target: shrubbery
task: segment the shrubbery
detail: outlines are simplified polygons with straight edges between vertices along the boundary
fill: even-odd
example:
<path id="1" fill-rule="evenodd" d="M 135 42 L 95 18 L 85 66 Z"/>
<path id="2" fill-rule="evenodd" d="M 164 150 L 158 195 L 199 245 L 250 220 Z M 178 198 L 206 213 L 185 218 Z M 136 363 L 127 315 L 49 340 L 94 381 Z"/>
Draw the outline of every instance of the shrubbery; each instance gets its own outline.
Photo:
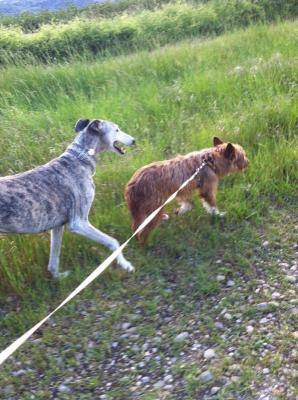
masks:
<path id="1" fill-rule="evenodd" d="M 263 22 L 286 18 L 295 17 L 298 13 L 298 8 L 294 0 L 285 1 L 257 0 L 215 0 L 204 3 L 200 2 L 169 4 L 154 10 L 145 10 L 136 14 L 127 14 L 117 15 L 112 18 L 76 18 L 69 23 L 44 25 L 35 33 L 23 33 L 20 27 L 1 27 L 0 32 L 0 64 L 28 58 L 33 58 L 43 62 L 63 61 L 75 55 L 83 55 L 105 53 L 114 53 L 120 50 L 131 50 L 139 48 L 150 48 L 172 42 L 182 38 L 194 35 L 218 35 L 224 31 L 258 22 Z"/>
<path id="2" fill-rule="evenodd" d="M 88 18 L 110 18 L 123 13 L 136 13 L 145 10 L 153 10 L 158 8 L 165 4 L 171 2 L 171 0 L 120 0 L 116 2 L 112 1 L 108 1 L 104 3 L 99 3 L 91 4 L 85 7 L 79 8 L 72 6 L 56 11 L 43 11 L 36 13 L 24 12 L 19 15 L 15 16 L 0 15 L 0 25 L 9 26 L 17 26 L 21 28 L 24 33 L 36 32 L 42 25 L 52 23 L 63 23 L 68 22 L 77 17 Z"/>

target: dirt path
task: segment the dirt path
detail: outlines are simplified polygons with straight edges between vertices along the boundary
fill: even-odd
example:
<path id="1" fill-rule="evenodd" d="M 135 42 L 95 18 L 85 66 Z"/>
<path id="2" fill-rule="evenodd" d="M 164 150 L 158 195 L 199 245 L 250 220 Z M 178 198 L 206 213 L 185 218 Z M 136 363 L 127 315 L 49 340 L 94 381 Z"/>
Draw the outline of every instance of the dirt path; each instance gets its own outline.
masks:
<path id="1" fill-rule="evenodd" d="M 91 290 L 69 306 L 6 363 L 1 380 L 1 399 L 112 399 L 116 400 L 139 399 L 153 400 L 162 399 L 243 399 L 267 400 L 280 399 L 297 400 L 298 358 L 298 303 L 297 298 L 298 270 L 297 259 L 298 249 L 296 241 L 298 226 L 291 215 L 282 226 L 274 225 L 258 235 L 256 247 L 251 250 L 249 268 L 238 267 L 225 260 L 226 256 L 214 260 L 214 287 L 197 290 L 200 280 L 200 275 L 184 281 L 182 270 L 175 271 L 175 264 L 156 276 L 144 275 L 122 282 L 119 286 L 120 293 L 110 295 L 108 290 Z M 184 267 L 192 268 L 193 260 L 187 260 Z M 116 283 L 111 283 L 114 294 Z"/>

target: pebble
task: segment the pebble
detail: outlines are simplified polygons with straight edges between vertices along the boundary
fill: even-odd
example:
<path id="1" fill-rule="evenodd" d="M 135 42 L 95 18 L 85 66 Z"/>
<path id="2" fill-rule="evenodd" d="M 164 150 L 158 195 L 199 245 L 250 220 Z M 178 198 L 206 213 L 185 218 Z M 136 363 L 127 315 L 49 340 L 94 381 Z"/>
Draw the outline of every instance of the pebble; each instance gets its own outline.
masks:
<path id="1" fill-rule="evenodd" d="M 146 384 L 150 382 L 150 378 L 147 376 L 145 376 L 141 378 L 141 382 L 144 384 Z"/>
<path id="2" fill-rule="evenodd" d="M 264 241 L 262 244 L 263 247 L 268 247 L 269 245 L 269 241 Z"/>
<path id="3" fill-rule="evenodd" d="M 298 315 L 298 307 L 295 307 L 290 310 L 290 311 L 292 315 Z"/>
<path id="4" fill-rule="evenodd" d="M 246 332 L 249 334 L 252 334 L 254 330 L 254 327 L 250 325 L 249 324 L 246 328 Z"/>
<path id="5" fill-rule="evenodd" d="M 174 341 L 175 343 L 179 343 L 184 341 L 189 337 L 189 333 L 187 332 L 183 332 L 179 334 L 175 337 Z"/>
<path id="6" fill-rule="evenodd" d="M 268 309 L 269 305 L 269 303 L 264 302 L 262 303 L 256 304 L 256 309 L 263 311 Z"/>
<path id="7" fill-rule="evenodd" d="M 283 262 L 279 263 L 279 266 L 281 267 L 288 268 L 289 266 L 290 265 L 286 262 Z"/>
<path id="8" fill-rule="evenodd" d="M 239 379 L 239 376 L 233 375 L 235 376 L 231 376 L 231 382 L 235 382 L 234 383 L 239 381 L 240 377 Z"/>
<path id="9" fill-rule="evenodd" d="M 262 373 L 266 375 L 269 374 L 270 371 L 269 368 L 263 368 L 262 372 L 264 372 Z"/>
<path id="10" fill-rule="evenodd" d="M 225 319 L 230 320 L 233 318 L 231 314 L 227 313 L 225 313 L 224 316 Z"/>
<path id="11" fill-rule="evenodd" d="M 165 382 L 161 380 L 160 380 L 153 385 L 154 389 L 161 389 L 165 384 Z"/>
<path id="12" fill-rule="evenodd" d="M 210 348 L 211 349 L 207 349 L 204 353 L 204 358 L 208 360 L 213 358 L 216 357 L 216 354 L 214 350 Z"/>
<path id="13" fill-rule="evenodd" d="M 213 379 L 213 373 L 212 375 L 211 371 L 208 370 L 204 372 L 199 375 L 199 379 L 204 382 L 207 382 Z"/>
<path id="14" fill-rule="evenodd" d="M 26 370 L 22 369 L 21 369 L 17 371 L 13 371 L 12 374 L 15 378 L 16 377 L 26 374 Z"/>
<path id="15" fill-rule="evenodd" d="M 127 331 L 131 334 L 135 333 L 137 330 L 137 328 L 133 326 L 127 329 Z"/>
<path id="16" fill-rule="evenodd" d="M 229 287 L 233 287 L 235 284 L 236 283 L 232 280 L 228 280 L 227 282 L 227 286 Z"/>
<path id="17" fill-rule="evenodd" d="M 277 308 L 279 306 L 278 302 L 274 301 L 270 301 L 272 302 L 264 302 L 260 303 L 255 306 L 257 310 L 262 311 L 272 311 L 273 306 L 275 308 Z"/>
<path id="18" fill-rule="evenodd" d="M 225 281 L 226 277 L 223 275 L 217 275 L 216 279 L 218 282 L 222 282 Z"/>
<path id="19" fill-rule="evenodd" d="M 197 343 L 194 343 L 192 347 L 191 346 L 191 350 L 196 351 L 200 348 L 201 348 L 201 344 Z"/>
<path id="20" fill-rule="evenodd" d="M 213 388 L 212 386 L 210 393 L 212 394 L 210 395 L 214 395 L 217 394 L 220 389 L 220 387 L 215 386 Z"/>
<path id="21" fill-rule="evenodd" d="M 126 330 L 130 328 L 131 327 L 131 323 L 127 322 L 121 324 L 121 328 L 122 330 Z"/>
<path id="22" fill-rule="evenodd" d="M 224 324 L 222 322 L 216 321 L 214 324 L 215 327 L 220 330 L 224 330 Z"/>
<path id="23" fill-rule="evenodd" d="M 264 324 L 268 322 L 268 320 L 265 316 L 264 318 L 260 319 L 259 323 L 260 321 L 260 324 Z"/>
<path id="24" fill-rule="evenodd" d="M 173 380 L 173 376 L 170 374 L 169 374 L 165 376 L 164 381 L 167 382 L 171 383 Z"/>
<path id="25" fill-rule="evenodd" d="M 296 277 L 292 275 L 287 275 L 286 278 L 289 283 L 296 283 Z"/>
<path id="26" fill-rule="evenodd" d="M 71 389 L 67 386 L 63 384 L 60 384 L 58 388 L 58 391 L 61 393 L 67 394 L 71 394 Z"/>

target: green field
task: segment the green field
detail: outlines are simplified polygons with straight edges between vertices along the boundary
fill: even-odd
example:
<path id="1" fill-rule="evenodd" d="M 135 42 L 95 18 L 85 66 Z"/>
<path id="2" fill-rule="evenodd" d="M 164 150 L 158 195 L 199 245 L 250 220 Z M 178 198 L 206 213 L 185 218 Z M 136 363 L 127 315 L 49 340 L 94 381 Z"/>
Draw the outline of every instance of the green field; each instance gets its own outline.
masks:
<path id="1" fill-rule="evenodd" d="M 62 64 L 7 66 L 0 70 L 0 175 L 14 174 L 43 163 L 60 154 L 74 137 L 74 124 L 78 118 L 102 118 L 116 122 L 122 129 L 136 138 L 138 145 L 121 158 L 111 153 L 100 156 L 95 177 L 96 196 L 90 217 L 92 224 L 123 242 L 130 234 L 130 221 L 123 195 L 124 185 L 137 168 L 152 161 L 211 146 L 213 136 L 243 145 L 251 162 L 245 174 L 227 177 L 221 184 L 218 199 L 219 209 L 227 212 L 225 219 L 213 219 L 205 214 L 197 198 L 193 210 L 180 218 L 173 217 L 154 232 L 148 247 L 142 248 L 133 241 L 124 253 L 137 269 L 133 277 L 112 268 L 75 300 L 56 315 L 33 343 L 24 345 L 1 371 L 3 398 L 30 399 L 67 398 L 93 399 L 107 393 L 107 399 L 200 399 L 209 394 L 211 386 L 219 386 L 218 399 L 254 399 L 263 382 L 261 370 L 270 364 L 270 378 L 278 380 L 281 375 L 281 359 L 286 359 L 292 342 L 291 329 L 290 301 L 281 302 L 276 317 L 279 324 L 275 331 L 278 349 L 261 357 L 258 352 L 263 342 L 271 340 L 262 332 L 249 342 L 232 343 L 242 335 L 240 327 L 231 330 L 225 340 L 217 333 L 211 320 L 215 307 L 231 309 L 240 303 L 243 322 L 260 317 L 241 295 L 254 293 L 262 279 L 289 300 L 294 296 L 293 289 L 278 266 L 280 262 L 294 263 L 295 227 L 297 223 L 298 25 L 294 21 L 251 27 L 211 39 L 190 39 L 152 51 L 143 50 L 133 54 L 99 59 L 74 61 Z M 47 273 L 49 235 L 0 237 L 0 294 L 1 349 L 51 310 L 109 254 L 104 248 L 72 234 L 64 235 L 60 269 L 73 271 L 69 278 L 54 282 Z M 207 365 L 191 357 L 181 362 L 190 344 L 173 343 L 156 354 L 169 354 L 178 359 L 171 372 L 179 384 L 166 390 L 136 385 L 137 371 L 115 372 L 105 377 L 105 359 L 112 357 L 110 342 L 117 339 L 119 321 L 124 322 L 139 309 L 138 340 L 151 340 L 159 329 L 168 341 L 193 321 L 200 320 L 200 343 L 217 349 L 221 356 L 210 365 L 216 384 L 199 382 L 198 376 Z M 274 394 L 279 399 L 295 399 L 295 375 L 288 374 L 287 387 Z M 224 384 L 220 377 L 234 364 L 240 364 L 238 378 Z M 134 352 L 130 338 L 121 351 L 139 363 L 142 350 Z M 219 273 L 236 282 L 235 292 L 224 289 L 216 278 Z M 70 382 L 71 394 L 54 392 L 69 374 L 78 379 Z M 178 319 L 162 325 L 157 317 L 162 306 Z M 167 374 L 166 367 L 149 361 L 147 373 Z M 239 360 L 230 362 L 227 357 L 229 342 L 239 350 Z M 90 366 L 76 366 L 76 352 L 81 352 Z M 10 372 L 28 368 L 29 372 L 14 376 Z M 259 297 L 259 302 L 269 300 L 261 289 Z M 89 335 L 96 344 L 92 349 L 88 344 Z M 101 386 L 110 379 L 113 386 Z M 263 241 L 269 241 L 269 247 L 262 247 Z"/>

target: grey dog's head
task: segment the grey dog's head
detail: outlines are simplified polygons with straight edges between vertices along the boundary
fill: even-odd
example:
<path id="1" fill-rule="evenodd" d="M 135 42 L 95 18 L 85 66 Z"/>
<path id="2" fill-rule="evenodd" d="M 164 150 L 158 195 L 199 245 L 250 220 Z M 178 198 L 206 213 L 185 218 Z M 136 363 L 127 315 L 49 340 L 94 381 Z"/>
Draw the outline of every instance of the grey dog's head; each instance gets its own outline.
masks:
<path id="1" fill-rule="evenodd" d="M 123 149 L 119 146 L 123 145 L 130 146 L 135 144 L 135 139 L 129 135 L 120 130 L 118 126 L 115 123 L 108 121 L 96 119 L 92 120 L 86 119 L 81 119 L 77 121 L 75 127 L 75 131 L 79 133 L 82 141 L 87 145 L 93 147 L 88 151 L 94 150 L 94 154 L 103 151 L 112 151 L 120 155 L 124 154 Z"/>

